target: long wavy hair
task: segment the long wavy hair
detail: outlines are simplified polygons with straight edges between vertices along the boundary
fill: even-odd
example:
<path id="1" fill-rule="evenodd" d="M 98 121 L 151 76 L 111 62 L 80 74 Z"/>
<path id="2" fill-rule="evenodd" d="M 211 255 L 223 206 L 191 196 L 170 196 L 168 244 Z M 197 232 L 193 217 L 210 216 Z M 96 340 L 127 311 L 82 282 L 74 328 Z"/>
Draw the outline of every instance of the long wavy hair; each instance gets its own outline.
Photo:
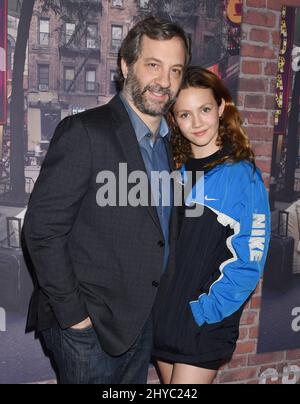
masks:
<path id="1" fill-rule="evenodd" d="M 225 107 L 223 115 L 220 119 L 219 134 L 217 140 L 217 144 L 222 150 L 224 146 L 231 152 L 213 163 L 207 166 L 207 168 L 212 168 L 219 164 L 226 162 L 237 162 L 247 160 L 252 163 L 255 169 L 255 156 L 250 144 L 248 137 L 245 131 L 242 127 L 242 120 L 240 115 L 227 88 L 219 78 L 213 73 L 207 70 L 197 66 L 190 66 L 186 68 L 182 84 L 181 89 L 196 88 L 211 89 L 218 106 L 221 106 L 223 98 L 225 101 Z M 174 106 L 168 115 L 168 121 L 172 131 L 172 136 L 171 141 L 176 168 L 180 167 L 189 160 L 192 156 L 191 144 L 182 134 L 176 121 L 174 114 Z"/>

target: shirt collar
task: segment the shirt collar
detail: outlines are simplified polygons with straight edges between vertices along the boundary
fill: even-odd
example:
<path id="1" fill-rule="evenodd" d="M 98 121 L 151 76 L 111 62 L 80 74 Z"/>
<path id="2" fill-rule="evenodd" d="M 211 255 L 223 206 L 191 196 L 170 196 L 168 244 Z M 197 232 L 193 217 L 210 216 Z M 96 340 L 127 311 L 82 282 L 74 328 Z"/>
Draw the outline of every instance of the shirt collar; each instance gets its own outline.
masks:
<path id="1" fill-rule="evenodd" d="M 141 142 L 144 137 L 152 133 L 148 126 L 147 126 L 132 108 L 129 104 L 125 97 L 123 93 L 121 91 L 120 96 L 121 100 L 123 103 L 126 109 L 132 124 L 135 131 L 138 142 Z M 158 132 L 158 136 L 162 137 L 163 138 L 167 136 L 170 140 L 170 131 L 166 120 L 163 116 L 160 123 L 160 126 Z"/>

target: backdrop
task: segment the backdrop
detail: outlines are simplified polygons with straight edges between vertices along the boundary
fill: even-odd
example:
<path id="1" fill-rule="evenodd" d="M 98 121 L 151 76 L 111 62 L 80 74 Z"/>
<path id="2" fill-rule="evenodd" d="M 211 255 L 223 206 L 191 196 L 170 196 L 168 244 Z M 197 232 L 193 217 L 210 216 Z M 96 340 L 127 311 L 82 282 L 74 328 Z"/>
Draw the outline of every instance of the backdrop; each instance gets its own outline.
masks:
<path id="1" fill-rule="evenodd" d="M 199 64 L 210 69 L 224 79 L 236 100 L 238 87 L 242 5 L 241 1 L 225 0 L 166 1 L 154 0 L 109 0 L 96 1 L 56 0 L 34 1 L 0 0 L 0 48 L 1 52 L 0 87 L 0 150 L 1 154 L 0 171 L 0 383 L 25 383 L 51 380 L 55 377 L 48 359 L 33 333 L 25 335 L 26 316 L 32 287 L 20 245 L 20 232 L 29 196 L 36 180 L 55 127 L 66 116 L 108 102 L 116 92 L 116 78 L 118 53 L 122 40 L 135 22 L 151 13 L 179 22 L 190 35 L 193 46 L 193 64 Z M 4 113 L 7 105 L 9 112 L 7 118 Z M 6 63 L 3 55 L 6 50 Z"/>
<path id="2" fill-rule="evenodd" d="M 300 345 L 299 333 L 300 329 L 300 306 L 299 302 L 300 288 L 300 152 L 299 148 L 300 126 L 300 66 L 299 62 L 300 44 L 300 9 L 285 6 L 282 10 L 281 23 L 281 46 L 279 55 L 276 94 L 274 104 L 276 108 L 275 117 L 270 195 L 270 200 L 273 213 L 273 234 L 269 256 L 265 273 L 260 322 L 260 334 L 258 344 L 258 353 L 298 349 Z"/>

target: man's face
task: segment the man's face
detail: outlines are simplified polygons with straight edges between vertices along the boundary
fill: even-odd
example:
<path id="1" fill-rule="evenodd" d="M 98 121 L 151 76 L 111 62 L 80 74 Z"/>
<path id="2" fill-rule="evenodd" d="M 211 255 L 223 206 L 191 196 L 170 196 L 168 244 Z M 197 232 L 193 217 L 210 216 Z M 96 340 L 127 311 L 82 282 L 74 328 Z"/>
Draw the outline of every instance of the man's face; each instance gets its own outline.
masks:
<path id="1" fill-rule="evenodd" d="M 123 74 L 127 78 L 125 84 L 124 90 L 139 111 L 150 116 L 161 116 L 167 113 L 172 104 L 175 102 L 181 84 L 186 55 L 183 41 L 179 38 L 175 37 L 170 40 L 153 40 L 144 35 L 141 46 L 142 48 L 139 58 L 135 64 L 129 67 L 122 61 Z"/>

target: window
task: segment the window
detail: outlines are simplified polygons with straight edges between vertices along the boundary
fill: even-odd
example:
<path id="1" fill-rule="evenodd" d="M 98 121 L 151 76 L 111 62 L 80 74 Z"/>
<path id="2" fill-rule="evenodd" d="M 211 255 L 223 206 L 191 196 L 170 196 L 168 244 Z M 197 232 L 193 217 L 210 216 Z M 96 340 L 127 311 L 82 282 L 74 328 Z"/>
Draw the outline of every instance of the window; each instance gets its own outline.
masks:
<path id="1" fill-rule="evenodd" d="M 149 7 L 149 0 L 140 0 L 140 8 L 143 9 L 148 9 Z"/>
<path id="2" fill-rule="evenodd" d="M 123 8 L 124 6 L 124 0 L 112 0 L 112 6 L 115 7 Z"/>
<path id="3" fill-rule="evenodd" d="M 75 90 L 74 80 L 75 78 L 75 69 L 72 67 L 65 67 L 64 72 L 64 91 L 71 92 L 71 91 L 74 92 Z"/>
<path id="4" fill-rule="evenodd" d="M 110 74 L 110 94 L 114 95 L 115 94 L 117 93 L 118 75 L 117 71 L 111 71 Z"/>
<path id="5" fill-rule="evenodd" d="M 69 44 L 72 38 L 75 31 L 75 23 L 66 23 L 65 28 L 65 43 L 68 44 Z"/>
<path id="6" fill-rule="evenodd" d="M 61 119 L 61 111 L 55 109 L 42 107 L 41 112 L 41 140 L 44 141 L 41 145 L 41 149 L 46 151 L 48 149 L 49 143 L 52 137 L 55 130 Z"/>
<path id="7" fill-rule="evenodd" d="M 49 89 L 49 65 L 39 65 L 38 68 L 38 87 L 39 91 L 48 91 Z"/>
<path id="8" fill-rule="evenodd" d="M 86 41 L 86 48 L 91 49 L 96 49 L 98 44 L 98 28 L 97 24 L 89 24 L 91 23 L 87 24 Z"/>
<path id="9" fill-rule="evenodd" d="M 50 23 L 49 19 L 40 19 L 39 30 L 39 44 L 45 46 L 49 46 L 50 42 Z"/>
<path id="10" fill-rule="evenodd" d="M 116 54 L 119 50 L 121 46 L 123 37 L 123 27 L 121 26 L 117 26 L 113 25 L 112 28 L 112 34 L 111 47 L 112 51 L 116 52 Z"/>
<path id="11" fill-rule="evenodd" d="M 85 87 L 87 92 L 95 92 L 97 88 L 96 77 L 96 70 L 94 69 L 88 69 L 90 70 L 86 70 Z"/>

